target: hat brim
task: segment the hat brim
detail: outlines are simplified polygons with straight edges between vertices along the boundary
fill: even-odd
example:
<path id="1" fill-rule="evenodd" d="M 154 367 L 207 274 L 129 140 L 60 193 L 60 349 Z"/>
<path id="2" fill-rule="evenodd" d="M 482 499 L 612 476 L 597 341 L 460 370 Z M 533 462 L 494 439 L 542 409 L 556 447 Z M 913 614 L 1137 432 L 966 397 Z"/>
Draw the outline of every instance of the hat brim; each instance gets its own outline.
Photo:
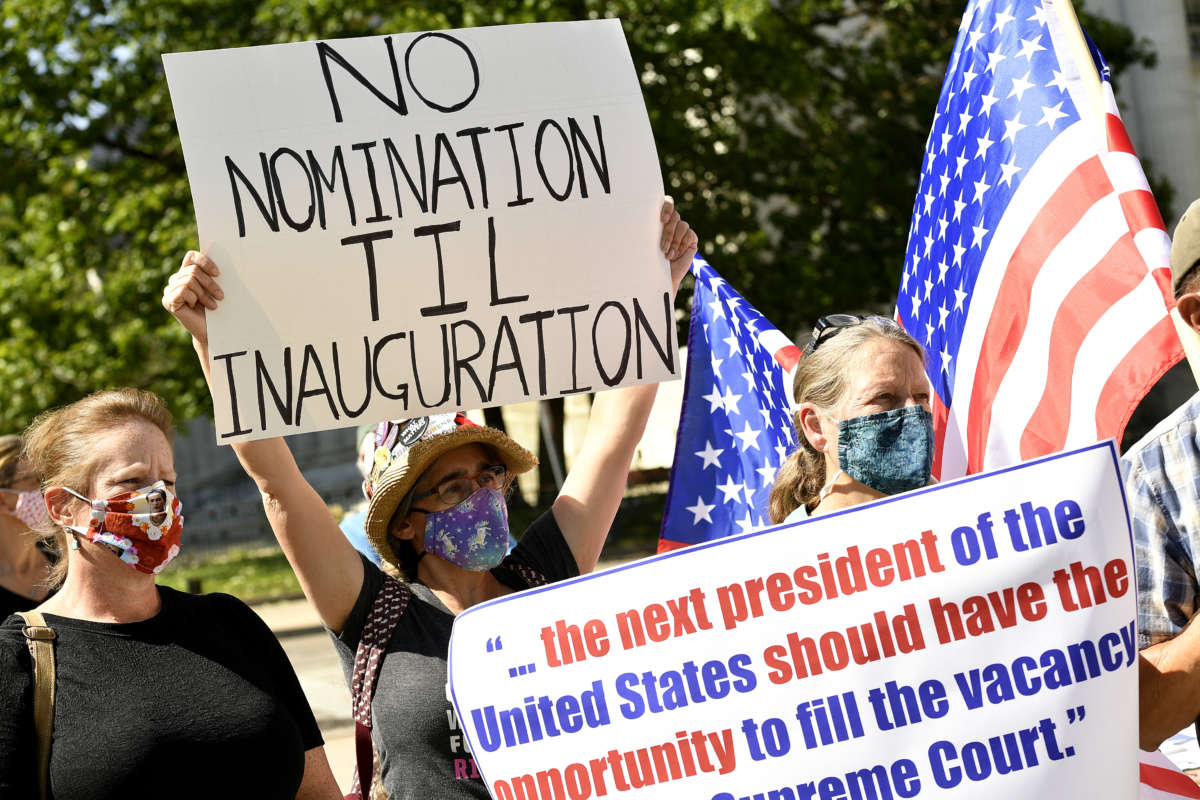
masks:
<path id="1" fill-rule="evenodd" d="M 498 429 L 481 426 L 463 426 L 451 432 L 417 442 L 409 451 L 406 464 L 397 464 L 382 475 L 374 489 L 367 511 L 365 531 L 371 544 L 384 561 L 399 570 L 399 561 L 388 539 L 388 526 L 402 499 L 413 487 L 417 479 L 443 454 L 464 445 L 481 444 L 496 448 L 510 474 L 517 475 L 530 471 L 538 462 L 537 457 Z"/>

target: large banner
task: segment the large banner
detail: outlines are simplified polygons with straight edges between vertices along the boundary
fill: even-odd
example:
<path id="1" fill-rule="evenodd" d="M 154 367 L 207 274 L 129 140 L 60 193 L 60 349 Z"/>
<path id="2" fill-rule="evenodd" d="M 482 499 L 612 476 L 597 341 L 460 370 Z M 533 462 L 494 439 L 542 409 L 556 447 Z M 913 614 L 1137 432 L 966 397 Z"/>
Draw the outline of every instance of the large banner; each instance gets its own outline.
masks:
<path id="1" fill-rule="evenodd" d="M 496 800 L 654 798 L 871 800 L 914 797 L 1025 798 L 1050 797 L 1127 798 L 1137 794 L 1137 664 L 1132 548 L 1115 447 L 1111 442 L 802 522 L 698 546 L 470 608 L 455 620 L 449 663 L 452 701 L 479 770 Z"/>
<path id="2" fill-rule="evenodd" d="M 493 27 L 165 55 L 164 60 L 197 216 L 201 248 L 219 264 L 226 298 L 209 322 L 218 441 L 226 442 L 660 381 L 678 373 L 669 268 L 658 246 L 663 185 L 640 86 L 618 20 Z"/>

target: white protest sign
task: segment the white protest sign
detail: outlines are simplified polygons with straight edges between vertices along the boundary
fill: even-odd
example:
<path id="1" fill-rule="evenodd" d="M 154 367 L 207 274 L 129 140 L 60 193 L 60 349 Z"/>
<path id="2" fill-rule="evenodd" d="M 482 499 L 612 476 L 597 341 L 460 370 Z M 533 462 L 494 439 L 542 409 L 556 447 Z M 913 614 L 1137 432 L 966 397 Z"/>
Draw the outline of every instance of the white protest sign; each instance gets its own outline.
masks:
<path id="1" fill-rule="evenodd" d="M 663 798 L 851 800 L 949 796 L 979 798 L 1051 797 L 1129 798 L 1137 793 L 1137 661 L 1131 539 L 1115 449 L 1111 442 L 998 472 L 926 489 L 808 521 L 698 546 L 473 607 L 456 618 L 449 661 L 452 701 L 480 772 L 496 800 Z"/>
<path id="2" fill-rule="evenodd" d="M 171 54 L 164 61 L 195 205 L 201 248 L 219 264 L 226 300 L 208 317 L 218 441 L 235 441 L 660 381 L 678 373 L 668 264 L 659 249 L 662 179 L 639 82 L 618 20 L 505 26 Z"/>

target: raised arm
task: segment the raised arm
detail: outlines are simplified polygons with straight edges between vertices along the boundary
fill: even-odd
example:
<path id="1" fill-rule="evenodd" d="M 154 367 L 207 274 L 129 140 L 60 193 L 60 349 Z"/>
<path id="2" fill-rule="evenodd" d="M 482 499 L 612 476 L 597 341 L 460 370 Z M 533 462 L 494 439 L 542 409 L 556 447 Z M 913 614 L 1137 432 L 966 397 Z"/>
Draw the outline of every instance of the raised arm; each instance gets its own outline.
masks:
<path id="1" fill-rule="evenodd" d="M 606 537 L 624 494 L 631 461 L 643 433 L 657 390 L 656 383 L 598 393 L 593 403 L 583 445 L 552 507 L 554 516 L 583 574 L 595 568 Z M 677 291 L 680 283 L 698 249 L 697 236 L 674 208 L 669 198 L 661 211 L 662 230 L 661 249 L 670 262 L 673 291 Z"/>
<path id="2" fill-rule="evenodd" d="M 258 487 L 269 523 L 293 569 L 305 594 L 325 625 L 335 632 L 340 632 L 356 600 L 363 581 L 363 568 L 359 556 L 343 535 L 322 499 L 308 483 L 296 464 L 288 447 L 282 437 L 238 442 L 231 445 L 242 466 Z M 207 381 L 211 384 L 206 317 L 206 309 L 215 309 L 224 296 L 217 280 L 220 273 L 216 264 L 199 252 L 188 251 L 180 268 L 170 279 L 163 295 L 162 304 L 191 335 Z"/>

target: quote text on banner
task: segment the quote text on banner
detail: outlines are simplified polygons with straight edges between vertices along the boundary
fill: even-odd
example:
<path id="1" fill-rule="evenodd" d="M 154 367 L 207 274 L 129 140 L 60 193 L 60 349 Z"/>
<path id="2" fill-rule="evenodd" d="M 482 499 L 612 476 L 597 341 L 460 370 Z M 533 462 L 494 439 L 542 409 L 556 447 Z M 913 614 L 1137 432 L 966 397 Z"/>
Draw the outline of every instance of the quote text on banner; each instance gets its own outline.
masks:
<path id="1" fill-rule="evenodd" d="M 1137 785 L 1137 659 L 1131 542 L 1115 447 L 1109 442 L 989 474 L 971 477 L 806 521 L 690 548 L 473 607 L 455 619 L 449 664 L 452 701 L 479 770 L 496 800 L 569 798 L 866 799 L 955 796 L 978 798 L 1046 797 L 1071 786 L 1070 797 L 1134 797 Z"/>
<path id="2" fill-rule="evenodd" d="M 226 300 L 208 317 L 218 441 L 227 442 L 661 381 L 678 374 L 669 267 L 658 247 L 663 184 L 645 105 L 620 22 L 602 20 L 503 26 L 170 54 L 164 60 L 197 216 L 201 248 L 219 265 Z"/>

